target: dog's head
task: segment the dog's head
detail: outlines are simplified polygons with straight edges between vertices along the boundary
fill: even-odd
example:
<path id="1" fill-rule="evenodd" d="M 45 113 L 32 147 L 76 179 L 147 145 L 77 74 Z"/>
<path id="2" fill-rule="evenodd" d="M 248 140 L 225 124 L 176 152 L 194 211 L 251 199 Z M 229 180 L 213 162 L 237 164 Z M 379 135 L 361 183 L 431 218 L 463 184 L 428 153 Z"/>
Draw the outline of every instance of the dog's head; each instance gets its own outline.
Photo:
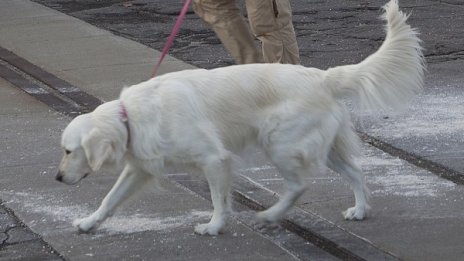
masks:
<path id="1" fill-rule="evenodd" d="M 75 184 L 90 174 L 100 169 L 104 163 L 108 161 L 113 151 L 112 141 L 94 124 L 91 114 L 85 114 L 77 117 L 67 126 L 62 135 L 61 145 L 64 151 L 64 154 L 55 179 L 66 184 Z"/>

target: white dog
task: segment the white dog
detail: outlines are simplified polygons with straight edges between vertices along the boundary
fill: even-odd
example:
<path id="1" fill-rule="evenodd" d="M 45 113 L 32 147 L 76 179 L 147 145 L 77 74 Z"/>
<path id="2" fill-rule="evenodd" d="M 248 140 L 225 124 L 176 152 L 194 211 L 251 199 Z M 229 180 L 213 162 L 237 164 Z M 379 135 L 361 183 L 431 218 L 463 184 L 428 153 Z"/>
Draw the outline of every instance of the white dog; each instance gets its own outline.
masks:
<path id="1" fill-rule="evenodd" d="M 359 64 L 336 67 L 325 71 L 296 65 L 272 64 L 240 65 L 211 70 L 189 70 L 163 75 L 123 90 L 119 99 L 99 106 L 94 112 L 76 117 L 66 128 L 62 137 L 62 145 L 65 151 L 56 179 L 67 184 L 74 184 L 103 166 L 125 161 L 126 165 L 121 175 L 96 212 L 85 218 L 75 222 L 79 230 L 86 232 L 96 227 L 110 215 L 121 202 L 140 189 L 149 179 L 159 177 L 168 163 L 183 163 L 203 170 L 209 184 L 214 210 L 210 223 L 197 225 L 194 231 L 200 234 L 217 235 L 225 225 L 225 216 L 230 207 L 231 167 L 231 158 L 251 141 L 260 145 L 278 169 L 288 185 L 288 190 L 274 206 L 258 214 L 261 220 L 271 222 L 280 220 L 305 190 L 304 177 L 313 173 L 321 166 L 327 166 L 346 177 L 354 191 L 355 206 L 343 212 L 346 220 L 363 220 L 369 207 L 367 200 L 368 196 L 363 175 L 353 158 L 359 151 L 359 140 L 353 129 L 346 106 L 340 99 L 344 97 L 357 98 L 355 103 L 364 109 L 380 109 L 402 105 L 423 87 L 424 63 L 420 41 L 415 30 L 406 24 L 407 16 L 399 11 L 397 0 L 393 0 L 384 6 L 387 34 L 383 45 L 373 54 Z"/>

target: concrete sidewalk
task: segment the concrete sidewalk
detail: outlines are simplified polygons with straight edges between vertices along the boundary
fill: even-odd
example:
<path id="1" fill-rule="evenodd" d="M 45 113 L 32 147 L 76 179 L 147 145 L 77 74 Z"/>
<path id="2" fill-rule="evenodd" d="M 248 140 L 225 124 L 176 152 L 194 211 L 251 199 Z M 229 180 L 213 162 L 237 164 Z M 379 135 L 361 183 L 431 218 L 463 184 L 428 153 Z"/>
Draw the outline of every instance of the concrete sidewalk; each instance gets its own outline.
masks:
<path id="1" fill-rule="evenodd" d="M 0 260 L 22 259 L 113 260 L 334 260 L 338 258 L 313 248 L 307 256 L 296 256 L 292 251 L 235 218 L 231 218 L 225 234 L 217 237 L 203 237 L 193 234 L 193 225 L 207 221 L 211 213 L 211 203 L 176 183 L 165 181 L 162 192 L 150 187 L 138 198 L 125 205 L 94 234 L 78 234 L 72 224 L 73 220 L 87 215 L 95 210 L 119 174 L 103 172 L 90 177 L 77 186 L 65 186 L 54 181 L 54 174 L 62 152 L 59 145 L 61 132 L 70 120 L 22 92 L 8 82 L 0 79 L 0 126 L 2 130 L 0 145 L 0 198 L 34 234 L 9 219 L 11 213 L 0 212 Z M 308 178 L 309 190 L 299 202 L 299 210 L 339 229 L 336 235 L 327 233 L 323 224 L 305 224 L 303 220 L 294 222 L 311 228 L 341 246 L 349 245 L 347 234 L 354 237 L 378 252 L 385 252 L 406 260 L 460 260 L 464 252 L 464 188 L 367 145 L 363 148 L 366 156 L 360 160 L 373 194 L 373 210 L 369 219 L 363 222 L 344 222 L 340 213 L 353 204 L 352 194 L 346 183 L 334 173 L 322 173 Z M 117 99 L 121 88 L 148 79 L 159 53 L 139 43 L 119 37 L 79 20 L 27 0 L 5 0 L 0 3 L 0 45 L 60 78 L 105 101 Z M 260 152 L 247 151 L 248 160 L 241 170 L 241 178 L 261 189 L 244 191 L 263 205 L 268 206 L 284 188 L 281 178 Z M 161 74 L 194 67 L 168 56 L 161 68 Z M 8 226 L 15 226 L 19 232 L 11 235 Z M 192 175 L 192 182 L 201 183 L 201 177 Z M 441 78 L 429 84 L 440 84 Z M 390 125 L 383 125 L 381 129 L 388 130 Z"/>
<path id="2" fill-rule="evenodd" d="M 40 67 L 45 68 L 49 72 L 81 88 L 88 93 L 104 100 L 111 100 L 117 98 L 122 87 L 131 85 L 149 79 L 158 56 L 159 52 L 133 41 L 115 35 L 107 31 L 99 29 L 84 22 L 56 11 L 28 1 L 14 0 L 1 1 L 0 20 L 1 25 L 0 32 L 0 45 Z M 186 69 L 195 67 L 168 56 L 163 63 L 158 74 Z"/>

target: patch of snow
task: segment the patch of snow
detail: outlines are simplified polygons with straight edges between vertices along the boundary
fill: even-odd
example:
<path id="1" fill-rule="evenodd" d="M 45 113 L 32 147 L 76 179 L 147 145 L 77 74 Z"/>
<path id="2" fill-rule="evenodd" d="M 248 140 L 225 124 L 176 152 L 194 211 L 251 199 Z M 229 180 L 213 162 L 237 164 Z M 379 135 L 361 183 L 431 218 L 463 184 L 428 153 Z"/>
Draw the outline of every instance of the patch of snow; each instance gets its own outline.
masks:
<path id="1" fill-rule="evenodd" d="M 249 172 L 254 173 L 258 172 L 263 171 L 274 169 L 275 169 L 275 167 L 270 165 L 263 165 L 263 166 L 247 168 L 242 170 L 244 172 Z"/>
<path id="2" fill-rule="evenodd" d="M 369 187 L 377 189 L 371 191 L 373 195 L 393 195 L 409 197 L 434 197 L 439 196 L 441 192 L 447 191 L 456 187 L 455 183 L 441 178 L 423 169 L 418 168 L 398 158 L 395 158 L 374 148 L 365 146 L 366 155 L 356 160 L 366 174 L 366 179 Z"/>
<path id="3" fill-rule="evenodd" d="M 464 104 L 460 95 L 451 95 L 444 93 L 433 93 L 422 95 L 416 99 L 411 105 L 407 111 L 397 113 L 393 112 L 388 112 L 388 119 L 376 120 L 368 116 L 364 119 L 371 121 L 369 124 L 368 128 L 362 118 L 360 122 L 363 130 L 372 134 L 396 138 L 413 137 L 418 137 L 425 138 L 425 137 L 450 135 L 464 132 Z M 375 118 L 380 118 L 378 114 Z"/>
<path id="4" fill-rule="evenodd" d="M 181 215 L 165 217 L 158 216 L 154 214 L 152 215 L 137 214 L 129 215 L 116 214 L 108 219 L 97 229 L 106 231 L 111 234 L 140 232 L 145 231 L 159 231 L 188 226 L 201 221 L 207 222 L 212 214 L 210 211 L 203 211 L 194 210 Z M 8 194 L 11 203 L 21 203 L 26 210 L 30 212 L 40 214 L 41 221 L 63 222 L 67 222 L 71 225 L 73 220 L 91 215 L 92 211 L 85 207 L 78 205 L 63 205 L 57 200 L 49 196 L 45 197 L 39 194 L 24 192 L 8 192 L 2 191 L 0 194 Z"/>
<path id="5" fill-rule="evenodd" d="M 187 214 L 170 217 L 145 216 L 139 214 L 127 216 L 116 215 L 110 218 L 103 223 L 100 228 L 108 231 L 111 233 L 130 233 L 146 231 L 159 231 L 177 228 L 187 226 L 200 221 L 207 221 L 207 219 L 211 217 L 212 213 L 209 211 L 202 211 L 194 210 Z"/>

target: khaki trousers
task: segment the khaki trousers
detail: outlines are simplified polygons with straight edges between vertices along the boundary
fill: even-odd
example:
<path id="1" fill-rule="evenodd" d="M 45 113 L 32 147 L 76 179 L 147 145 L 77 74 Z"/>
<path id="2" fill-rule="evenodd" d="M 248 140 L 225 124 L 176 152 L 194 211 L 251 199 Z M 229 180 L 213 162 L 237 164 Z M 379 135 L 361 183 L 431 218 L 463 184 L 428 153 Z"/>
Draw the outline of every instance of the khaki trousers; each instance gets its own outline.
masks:
<path id="1" fill-rule="evenodd" d="M 193 9 L 202 19 L 211 26 L 225 47 L 234 59 L 237 64 L 254 63 L 264 62 L 269 63 L 281 63 L 300 64 L 298 47 L 292 21 L 291 9 L 289 0 L 245 0 L 246 7 L 250 25 L 247 24 L 234 0 L 193 0 Z M 258 50 L 254 41 L 256 36 L 262 43 L 262 53 Z"/>

